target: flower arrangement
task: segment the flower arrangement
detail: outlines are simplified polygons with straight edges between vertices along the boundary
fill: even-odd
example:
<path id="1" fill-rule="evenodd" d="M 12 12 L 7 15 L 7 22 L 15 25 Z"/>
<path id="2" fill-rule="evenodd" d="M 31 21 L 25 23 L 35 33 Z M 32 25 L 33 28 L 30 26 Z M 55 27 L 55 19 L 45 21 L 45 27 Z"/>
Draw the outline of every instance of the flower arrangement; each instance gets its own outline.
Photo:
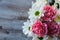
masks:
<path id="1" fill-rule="evenodd" d="M 32 7 L 30 8 L 28 14 L 29 14 L 29 18 L 28 16 L 29 20 L 26 21 L 28 22 L 24 22 L 23 30 L 24 34 L 30 36 L 28 37 L 33 37 L 33 39 L 31 40 L 48 40 L 50 36 L 51 38 L 49 39 L 53 40 L 58 40 L 57 37 L 60 32 L 60 22 L 59 24 L 60 20 L 60 13 L 59 15 L 60 11 L 59 4 L 56 0 L 36 0 L 36 2 L 32 3 Z"/>

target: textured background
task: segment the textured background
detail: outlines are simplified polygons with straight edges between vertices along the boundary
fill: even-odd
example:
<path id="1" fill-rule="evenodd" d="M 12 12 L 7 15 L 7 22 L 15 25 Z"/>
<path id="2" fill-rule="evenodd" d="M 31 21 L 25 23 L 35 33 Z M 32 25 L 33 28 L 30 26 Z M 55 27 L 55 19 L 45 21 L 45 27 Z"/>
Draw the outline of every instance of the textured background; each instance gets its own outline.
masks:
<path id="1" fill-rule="evenodd" d="M 24 21 L 26 21 L 28 16 L 26 15 L 28 15 L 27 12 L 30 7 L 31 7 L 32 1 L 33 0 L 0 0 L 0 40 L 32 40 L 30 38 L 26 38 L 28 37 L 24 35 L 22 31 L 22 26 Z"/>

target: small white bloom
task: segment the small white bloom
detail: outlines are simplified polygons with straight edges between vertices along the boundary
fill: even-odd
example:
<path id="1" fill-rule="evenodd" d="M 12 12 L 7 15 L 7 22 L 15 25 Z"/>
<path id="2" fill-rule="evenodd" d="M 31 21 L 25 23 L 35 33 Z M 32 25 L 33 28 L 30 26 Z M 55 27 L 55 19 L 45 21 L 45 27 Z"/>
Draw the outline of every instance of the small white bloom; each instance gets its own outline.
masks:
<path id="1" fill-rule="evenodd" d="M 39 40 L 37 36 L 34 36 L 32 40 Z"/>
<path id="2" fill-rule="evenodd" d="M 48 36 L 46 34 L 43 38 L 43 40 L 47 40 L 48 38 Z"/>
<path id="3" fill-rule="evenodd" d="M 60 5 L 60 0 L 55 0 L 55 3 L 59 3 Z"/>
<path id="4" fill-rule="evenodd" d="M 43 8 L 46 4 L 47 2 L 44 0 L 38 0 L 34 3 L 33 3 L 32 7 L 29 11 L 29 13 L 28 11 L 30 21 L 33 22 L 39 19 L 40 19 L 40 18 L 43 14 Z"/>
<path id="5" fill-rule="evenodd" d="M 24 26 L 21 28 L 23 28 L 23 32 L 24 34 L 30 36 L 34 36 L 32 35 L 31 26 L 32 26 L 29 20 L 26 22 L 24 22 Z"/>

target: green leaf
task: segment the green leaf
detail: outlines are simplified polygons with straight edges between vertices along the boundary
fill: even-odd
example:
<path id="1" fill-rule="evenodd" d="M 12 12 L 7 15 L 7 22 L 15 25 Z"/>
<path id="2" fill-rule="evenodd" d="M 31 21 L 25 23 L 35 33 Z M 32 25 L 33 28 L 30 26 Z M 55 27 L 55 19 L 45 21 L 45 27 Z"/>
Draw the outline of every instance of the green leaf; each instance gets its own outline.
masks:
<path id="1" fill-rule="evenodd" d="M 59 13 L 55 19 L 56 22 L 60 22 L 60 15 Z"/>
<path id="2" fill-rule="evenodd" d="M 43 37 L 38 37 L 39 40 L 43 40 Z"/>
<path id="3" fill-rule="evenodd" d="M 45 0 L 47 1 L 49 0 Z"/>
<path id="4" fill-rule="evenodd" d="M 35 16 L 39 16 L 40 12 L 38 11 L 36 11 L 35 14 Z"/>

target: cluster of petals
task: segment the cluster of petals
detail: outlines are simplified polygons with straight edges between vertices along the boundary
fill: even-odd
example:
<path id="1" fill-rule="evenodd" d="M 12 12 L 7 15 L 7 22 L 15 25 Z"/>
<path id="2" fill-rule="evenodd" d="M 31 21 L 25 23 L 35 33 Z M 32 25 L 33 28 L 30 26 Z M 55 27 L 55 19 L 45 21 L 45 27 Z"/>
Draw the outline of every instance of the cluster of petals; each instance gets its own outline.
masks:
<path id="1" fill-rule="evenodd" d="M 47 24 L 43 23 L 40 21 L 36 21 L 32 26 L 32 32 L 38 36 L 38 37 L 42 37 L 47 34 L 47 30 L 48 32 L 47 28 Z"/>
<path id="2" fill-rule="evenodd" d="M 43 9 L 44 11 L 44 16 L 43 16 L 39 19 L 41 19 L 39 22 L 39 20 L 35 22 L 32 26 L 32 32 L 37 35 L 37 36 L 42 37 L 45 35 L 53 36 L 57 36 L 59 32 L 59 25 L 53 20 L 55 19 L 57 14 L 57 10 L 53 7 L 49 5 L 45 5 Z"/>
<path id="3" fill-rule="evenodd" d="M 59 32 L 59 25 L 54 21 L 50 21 L 52 22 L 47 22 L 48 28 L 48 35 L 51 36 L 58 36 Z"/>
<path id="4" fill-rule="evenodd" d="M 44 18 L 48 19 L 47 21 L 55 19 L 57 14 L 57 9 L 54 7 L 49 5 L 45 5 L 43 9 L 44 11 Z M 44 19 L 44 20 L 45 20 L 46 19 Z"/>

